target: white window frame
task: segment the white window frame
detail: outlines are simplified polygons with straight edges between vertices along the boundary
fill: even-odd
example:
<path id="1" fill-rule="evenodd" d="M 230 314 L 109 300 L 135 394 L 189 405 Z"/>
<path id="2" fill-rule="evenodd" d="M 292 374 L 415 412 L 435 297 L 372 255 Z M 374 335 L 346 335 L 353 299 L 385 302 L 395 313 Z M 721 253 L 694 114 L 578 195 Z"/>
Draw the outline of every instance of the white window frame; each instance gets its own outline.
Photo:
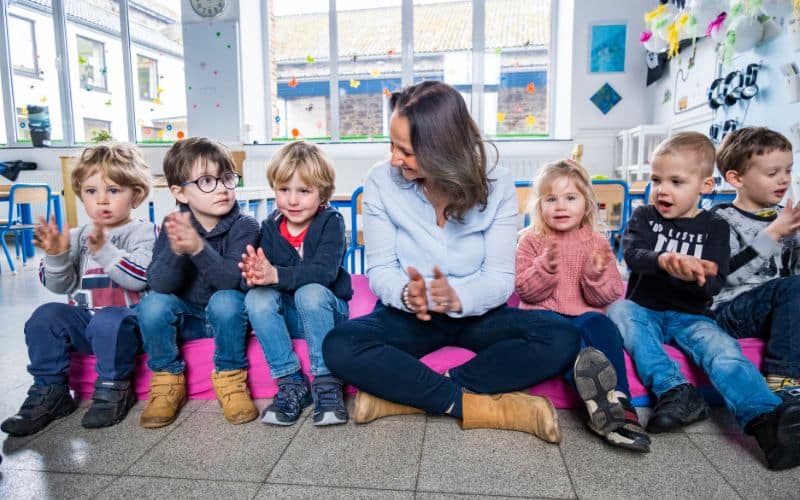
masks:
<path id="1" fill-rule="evenodd" d="M 76 47 L 83 41 L 92 44 L 93 49 L 93 53 L 99 48 L 100 61 L 97 61 L 98 66 L 96 73 L 102 77 L 102 85 L 100 85 L 94 81 L 90 84 L 84 84 L 83 80 L 82 69 L 79 64 L 79 69 L 78 73 L 79 77 L 80 87 L 85 88 L 90 85 L 91 85 L 93 91 L 94 90 L 108 91 L 108 84 L 107 73 L 101 70 L 106 67 L 105 52 L 105 43 L 86 36 L 82 34 L 76 34 Z M 92 62 L 87 61 L 87 65 Z"/>
<path id="2" fill-rule="evenodd" d="M 9 18 L 15 18 L 15 19 L 26 23 L 29 25 L 32 44 L 31 48 L 32 54 L 31 52 L 33 66 L 31 69 L 23 68 L 12 68 L 14 73 L 26 77 L 39 78 L 38 55 L 36 36 L 36 31 L 35 20 L 14 14 L 9 14 Z M 8 28 L 6 31 L 9 32 Z"/>
<path id="3" fill-rule="evenodd" d="M 154 70 L 150 70 L 151 81 L 149 83 L 148 94 L 153 94 L 148 97 L 143 94 L 143 90 L 141 84 L 138 85 L 138 93 L 137 98 L 144 101 L 151 102 L 155 101 L 158 97 L 158 83 L 159 79 L 158 66 L 158 60 L 154 58 L 138 53 L 136 55 L 136 67 L 137 83 L 139 76 L 139 59 L 148 59 L 155 68 Z"/>

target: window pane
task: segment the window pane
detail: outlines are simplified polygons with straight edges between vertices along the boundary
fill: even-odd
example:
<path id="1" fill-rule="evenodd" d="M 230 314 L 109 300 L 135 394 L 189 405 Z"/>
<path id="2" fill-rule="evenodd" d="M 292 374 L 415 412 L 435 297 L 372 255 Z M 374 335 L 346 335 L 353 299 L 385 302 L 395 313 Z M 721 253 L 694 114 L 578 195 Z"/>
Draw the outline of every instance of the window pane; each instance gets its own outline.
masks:
<path id="1" fill-rule="evenodd" d="M 414 0 L 414 79 L 415 83 L 425 80 L 443 81 L 453 86 L 460 91 L 468 106 L 471 110 L 472 64 L 472 2 L 464 0 L 447 0 L 434 3 L 430 0 Z"/>
<path id="2" fill-rule="evenodd" d="M 150 0 L 146 2 L 129 2 L 129 11 L 134 87 L 134 97 L 137 129 L 136 133 L 137 141 L 147 143 L 170 143 L 187 136 L 186 104 L 188 91 L 185 80 L 180 0 Z"/>
<path id="3" fill-rule="evenodd" d="M 272 52 L 270 60 L 271 70 L 277 81 L 277 86 L 272 95 L 273 106 L 273 138 L 278 140 L 296 137 L 309 138 L 330 138 L 330 111 L 328 2 L 300 2 L 296 0 L 278 0 L 268 3 L 273 11 L 269 13 Z"/>
<path id="4" fill-rule="evenodd" d="M 19 142 L 31 142 L 31 125 L 35 138 L 35 143 L 44 145 L 51 141 L 63 141 L 63 132 L 61 120 L 62 114 L 56 64 L 54 27 L 49 3 L 37 4 L 36 8 L 12 0 L 9 4 L 9 39 L 11 63 L 13 68 L 12 81 L 15 102 L 7 104 L 6 108 L 15 113 L 17 125 L 15 134 Z"/>
<path id="5" fill-rule="evenodd" d="M 402 72 L 401 61 L 401 0 L 384 0 L 379 8 L 346 8 L 349 2 L 337 2 L 338 17 L 339 124 L 341 139 L 388 138 L 389 101 L 386 94 L 400 88 Z"/>
<path id="6" fill-rule="evenodd" d="M 75 0 L 65 3 L 67 23 L 67 40 L 70 65 L 75 136 L 76 143 L 94 142 L 107 139 L 128 140 L 127 111 L 118 1 L 99 2 L 91 0 Z"/>
<path id="7" fill-rule="evenodd" d="M 529 136 L 548 136 L 548 85 L 551 33 L 551 0 L 487 0 L 485 5 L 486 13 L 486 46 L 484 84 L 484 134 L 502 137 Z"/>

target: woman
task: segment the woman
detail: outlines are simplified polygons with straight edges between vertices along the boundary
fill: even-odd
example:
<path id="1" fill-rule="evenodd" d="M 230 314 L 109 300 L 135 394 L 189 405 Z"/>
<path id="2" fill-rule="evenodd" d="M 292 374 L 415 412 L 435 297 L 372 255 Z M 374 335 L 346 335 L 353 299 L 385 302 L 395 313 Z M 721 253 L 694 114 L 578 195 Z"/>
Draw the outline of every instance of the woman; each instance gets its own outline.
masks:
<path id="1" fill-rule="evenodd" d="M 527 431 L 553 443 L 561 440 L 556 415 L 550 400 L 522 393 L 501 394 L 524 389 L 566 370 L 578 351 L 578 333 L 570 324 L 549 312 L 517 310 L 504 305 L 514 289 L 514 261 L 518 204 L 512 179 L 507 169 L 495 168 L 488 172 L 485 146 L 459 92 L 442 82 L 423 82 L 393 94 L 390 128 L 392 160 L 378 164 L 369 172 L 362 197 L 368 281 L 379 300 L 372 314 L 340 324 L 327 337 L 322 348 L 326 364 L 341 379 L 360 388 L 356 401 L 355 420 L 361 424 L 387 415 L 425 411 L 431 414 L 448 414 L 462 420 L 463 428 L 486 427 Z M 440 376 L 417 359 L 445 345 L 461 346 L 477 353 L 474 359 Z"/>

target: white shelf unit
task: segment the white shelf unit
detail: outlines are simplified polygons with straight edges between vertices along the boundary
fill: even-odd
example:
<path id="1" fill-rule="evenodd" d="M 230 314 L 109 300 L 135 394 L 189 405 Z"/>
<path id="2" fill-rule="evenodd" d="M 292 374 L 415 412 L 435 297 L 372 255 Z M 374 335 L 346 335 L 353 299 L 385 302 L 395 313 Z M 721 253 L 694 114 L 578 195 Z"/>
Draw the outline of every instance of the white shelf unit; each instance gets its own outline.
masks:
<path id="1" fill-rule="evenodd" d="M 661 125 L 641 125 L 630 129 L 621 130 L 616 136 L 614 152 L 614 173 L 620 178 L 629 183 L 649 179 L 650 167 L 649 159 L 658 144 L 668 136 L 668 127 Z"/>

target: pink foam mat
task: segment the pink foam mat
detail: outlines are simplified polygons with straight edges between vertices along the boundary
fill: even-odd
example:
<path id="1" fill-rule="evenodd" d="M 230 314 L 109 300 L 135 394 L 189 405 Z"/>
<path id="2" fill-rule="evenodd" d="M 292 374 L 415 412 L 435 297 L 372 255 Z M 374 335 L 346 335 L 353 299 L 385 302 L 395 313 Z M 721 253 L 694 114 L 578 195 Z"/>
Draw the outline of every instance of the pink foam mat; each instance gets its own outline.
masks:
<path id="1" fill-rule="evenodd" d="M 181 347 L 182 356 L 186 363 L 187 390 L 190 399 L 215 399 L 210 377 L 213 367 L 214 339 L 186 341 Z M 271 377 L 263 352 L 255 337 L 251 335 L 248 339 L 247 354 L 249 364 L 248 381 L 253 398 L 271 398 L 277 393 L 277 385 Z M 94 356 L 72 353 L 70 372 L 70 385 L 79 399 L 90 399 L 96 377 Z M 529 389 L 529 393 L 548 396 L 557 408 L 570 408 L 582 406 L 581 402 L 575 393 L 560 376 L 545 381 Z M 421 361 L 435 371 L 442 373 L 449 369 L 463 364 L 474 356 L 474 352 L 458 347 L 444 347 L 423 357 Z M 353 275 L 354 296 L 350 303 L 350 318 L 369 314 L 377 300 L 370 290 L 365 276 Z M 668 354 L 679 363 L 683 372 L 691 383 L 702 387 L 710 385 L 704 373 L 676 348 L 666 346 Z M 133 376 L 134 386 L 139 399 L 146 399 L 151 375 L 146 365 L 146 356 L 142 355 L 137 358 Z M 647 404 L 648 392 L 637 377 L 632 360 L 625 354 L 631 394 L 637 404 Z M 756 366 L 760 366 L 764 345 L 763 341 L 756 339 L 744 339 L 739 341 L 744 353 Z M 307 347 L 304 340 L 293 340 L 293 347 L 300 360 L 303 372 L 310 376 L 310 366 Z M 513 295 L 509 301 L 509 305 L 516 306 L 519 300 Z M 356 388 L 348 387 L 347 392 L 354 393 Z"/>

